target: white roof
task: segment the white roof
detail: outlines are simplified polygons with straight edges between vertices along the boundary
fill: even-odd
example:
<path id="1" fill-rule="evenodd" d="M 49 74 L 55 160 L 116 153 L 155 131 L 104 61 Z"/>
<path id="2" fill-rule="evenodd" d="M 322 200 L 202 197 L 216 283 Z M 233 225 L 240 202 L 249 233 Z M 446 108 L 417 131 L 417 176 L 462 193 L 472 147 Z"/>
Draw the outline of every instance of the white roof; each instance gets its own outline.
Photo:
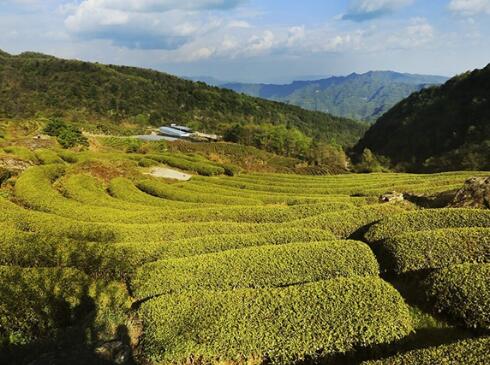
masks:
<path id="1" fill-rule="evenodd" d="M 182 131 L 178 129 L 170 127 L 160 127 L 159 129 L 160 133 L 170 136 L 175 137 L 183 138 L 190 137 L 190 133 Z"/>

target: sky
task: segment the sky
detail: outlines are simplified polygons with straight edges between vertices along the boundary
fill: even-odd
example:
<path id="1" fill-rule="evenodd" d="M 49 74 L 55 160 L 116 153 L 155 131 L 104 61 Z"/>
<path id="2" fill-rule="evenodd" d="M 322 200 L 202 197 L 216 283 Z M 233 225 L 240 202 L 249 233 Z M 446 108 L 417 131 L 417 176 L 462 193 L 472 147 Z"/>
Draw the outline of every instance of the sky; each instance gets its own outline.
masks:
<path id="1" fill-rule="evenodd" d="M 196 76 L 209 76 L 226 81 L 286 83 L 296 79 L 384 70 L 450 76 L 475 68 L 480 68 L 490 63 L 490 0 L 77 0 L 0 0 L 0 49 L 13 54 L 29 51 L 35 51 L 66 58 L 151 68 L 177 75 Z"/>

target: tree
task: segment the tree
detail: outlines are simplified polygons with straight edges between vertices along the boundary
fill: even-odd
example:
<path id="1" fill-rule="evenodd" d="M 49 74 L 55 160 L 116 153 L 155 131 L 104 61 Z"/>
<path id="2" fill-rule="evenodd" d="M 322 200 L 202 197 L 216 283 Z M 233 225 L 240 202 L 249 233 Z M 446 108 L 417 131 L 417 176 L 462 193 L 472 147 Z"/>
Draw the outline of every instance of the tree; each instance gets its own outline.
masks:
<path id="1" fill-rule="evenodd" d="M 373 154 L 371 150 L 367 148 L 365 148 L 361 156 L 361 160 L 359 164 L 355 167 L 356 172 L 368 173 L 377 172 L 383 172 L 384 170 L 383 166 L 381 164 L 374 154 Z"/>

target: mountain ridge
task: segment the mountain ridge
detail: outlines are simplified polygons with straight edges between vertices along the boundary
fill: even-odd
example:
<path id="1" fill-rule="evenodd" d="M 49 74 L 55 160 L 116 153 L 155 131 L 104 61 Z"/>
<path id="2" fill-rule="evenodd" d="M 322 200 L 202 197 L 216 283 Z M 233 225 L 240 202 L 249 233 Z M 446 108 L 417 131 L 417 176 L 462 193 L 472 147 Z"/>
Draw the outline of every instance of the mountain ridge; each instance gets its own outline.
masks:
<path id="1" fill-rule="evenodd" d="M 354 73 L 344 76 L 334 76 L 317 80 L 294 81 L 288 84 L 248 83 L 227 83 L 219 86 L 249 95 L 299 106 L 310 110 L 321 111 L 344 117 L 361 120 L 374 121 L 395 104 L 412 93 L 431 85 L 445 82 L 448 78 L 444 76 L 427 75 L 403 73 L 392 71 L 370 71 L 362 74 Z"/>
<path id="2" fill-rule="evenodd" d="M 443 171 L 459 169 L 490 170 L 490 64 L 484 68 L 466 72 L 452 78 L 442 85 L 424 89 L 411 95 L 400 102 L 382 116 L 366 133 L 353 150 L 359 155 L 366 148 L 377 154 L 389 158 L 393 167 L 406 171 Z"/>

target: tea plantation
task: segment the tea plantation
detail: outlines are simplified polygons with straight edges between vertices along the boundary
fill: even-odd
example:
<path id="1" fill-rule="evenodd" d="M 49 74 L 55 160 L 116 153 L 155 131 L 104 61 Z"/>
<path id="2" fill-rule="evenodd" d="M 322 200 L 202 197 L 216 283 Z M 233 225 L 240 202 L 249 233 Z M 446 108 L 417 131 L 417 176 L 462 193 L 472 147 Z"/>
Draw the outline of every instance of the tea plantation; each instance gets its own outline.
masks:
<path id="1" fill-rule="evenodd" d="M 26 364 L 44 353 L 78 351 L 80 343 L 92 349 L 126 332 L 134 361 L 148 364 L 221 363 L 307 363 L 360 364 L 490 364 L 490 232 L 490 210 L 464 209 L 424 209 L 410 202 L 380 204 L 377 196 L 392 190 L 428 195 L 459 188 L 468 177 L 486 175 L 478 172 L 457 172 L 428 175 L 384 174 L 317 176 L 236 172 L 233 168 L 197 155 L 164 152 L 136 153 L 61 150 L 53 147 L 37 148 L 6 146 L 0 152 L 1 158 L 23 161 L 30 166 L 5 178 L 0 191 L 0 362 Z M 195 174 L 190 181 L 179 182 L 148 176 L 149 168 L 166 164 Z"/>

